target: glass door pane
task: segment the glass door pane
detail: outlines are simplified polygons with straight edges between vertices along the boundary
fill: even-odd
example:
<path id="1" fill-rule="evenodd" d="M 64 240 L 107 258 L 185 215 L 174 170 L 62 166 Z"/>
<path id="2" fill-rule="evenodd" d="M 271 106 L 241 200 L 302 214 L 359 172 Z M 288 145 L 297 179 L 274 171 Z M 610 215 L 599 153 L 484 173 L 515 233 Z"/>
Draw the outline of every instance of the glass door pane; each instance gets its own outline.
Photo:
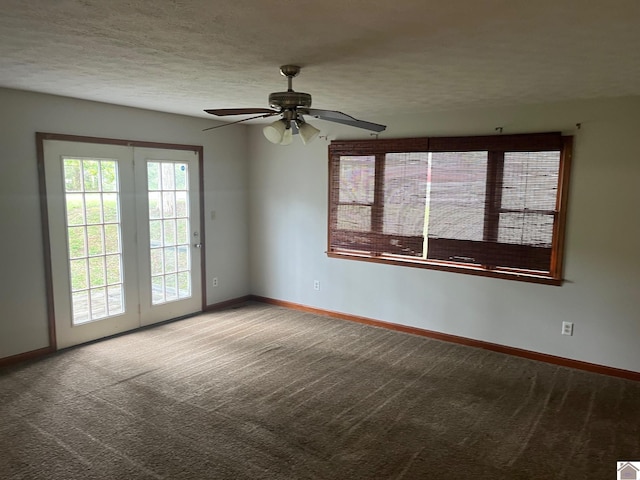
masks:
<path id="1" fill-rule="evenodd" d="M 116 160 L 76 158 L 63 158 L 64 189 L 66 213 L 66 225 L 71 293 L 72 317 L 73 326 L 122 314 L 125 310 L 121 242 L 120 201 L 120 193 L 118 177 L 118 165 Z"/>
<path id="2" fill-rule="evenodd" d="M 191 278 L 190 231 L 189 180 L 189 167 L 187 163 L 168 161 L 149 161 L 147 165 L 147 171 L 149 218 L 149 248 L 151 284 L 151 305 L 158 305 L 173 301 L 191 298 L 192 294 Z"/>

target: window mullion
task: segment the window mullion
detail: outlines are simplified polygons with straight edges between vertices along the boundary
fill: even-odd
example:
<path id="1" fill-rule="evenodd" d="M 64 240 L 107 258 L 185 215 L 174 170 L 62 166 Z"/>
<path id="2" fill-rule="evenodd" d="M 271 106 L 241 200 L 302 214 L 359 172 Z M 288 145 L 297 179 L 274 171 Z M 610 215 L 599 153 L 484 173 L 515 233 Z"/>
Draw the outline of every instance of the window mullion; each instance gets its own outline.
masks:
<path id="1" fill-rule="evenodd" d="M 488 155 L 486 185 L 486 193 L 483 240 L 486 242 L 497 242 L 498 238 L 499 224 L 499 217 L 502 200 L 503 177 L 504 171 L 504 151 L 489 151 Z"/>
<path id="2" fill-rule="evenodd" d="M 382 238 L 384 217 L 384 184 L 385 180 L 384 176 L 385 168 L 385 161 L 386 155 L 383 153 L 379 153 L 375 155 L 375 170 L 374 193 L 374 200 L 371 215 L 371 231 L 375 238 L 374 244 L 376 247 Z M 374 255 L 379 256 L 383 253 L 380 248 L 374 249 L 377 250 L 373 252 Z"/>

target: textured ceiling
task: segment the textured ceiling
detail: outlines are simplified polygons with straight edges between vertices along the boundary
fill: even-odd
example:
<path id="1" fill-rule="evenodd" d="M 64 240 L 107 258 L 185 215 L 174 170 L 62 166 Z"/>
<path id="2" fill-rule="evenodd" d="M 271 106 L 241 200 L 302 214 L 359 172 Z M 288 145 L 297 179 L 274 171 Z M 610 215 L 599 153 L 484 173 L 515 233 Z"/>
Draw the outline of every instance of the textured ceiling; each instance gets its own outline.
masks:
<path id="1" fill-rule="evenodd" d="M 380 116 L 440 110 L 612 96 L 640 95 L 640 0 L 311 0 L 0 0 L 0 86 L 204 117 L 203 108 L 267 107 L 268 92 L 285 90 L 286 80 L 278 74 L 278 66 L 290 62 L 304 67 L 293 88 L 312 94 L 316 108 L 339 110 L 374 122 Z"/>

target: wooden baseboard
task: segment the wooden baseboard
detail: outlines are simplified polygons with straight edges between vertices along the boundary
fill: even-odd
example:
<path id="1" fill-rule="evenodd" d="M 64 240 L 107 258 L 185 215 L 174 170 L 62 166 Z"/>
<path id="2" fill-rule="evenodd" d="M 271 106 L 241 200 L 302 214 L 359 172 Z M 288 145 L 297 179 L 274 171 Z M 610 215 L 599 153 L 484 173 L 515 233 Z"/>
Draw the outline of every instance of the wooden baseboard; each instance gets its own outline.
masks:
<path id="1" fill-rule="evenodd" d="M 230 308 L 236 305 L 244 303 L 252 299 L 252 295 L 248 295 L 239 297 L 225 301 L 209 305 L 208 304 L 204 310 L 206 312 L 222 310 L 228 308 Z"/>
<path id="2" fill-rule="evenodd" d="M 41 357 L 54 352 L 54 349 L 50 347 L 45 347 L 43 348 L 34 350 L 7 357 L 0 358 L 0 367 L 11 365 L 33 359 Z"/>
<path id="3" fill-rule="evenodd" d="M 256 301 L 301 311 L 355 322 L 435 339 L 444 341 L 488 350 L 562 366 L 636 381 L 640 381 L 640 372 L 636 372 L 547 354 L 473 339 L 409 326 L 326 310 L 285 301 L 268 298 L 254 295 L 250 295 L 250 300 Z"/>
<path id="4" fill-rule="evenodd" d="M 253 295 L 248 295 L 206 306 L 205 313 L 230 308 L 248 301 L 256 301 L 301 311 L 388 329 L 463 345 L 474 347 L 562 366 L 636 381 L 640 381 L 640 372 L 621 369 L 532 351 L 468 338 L 379 320 L 326 310 L 271 298 Z M 51 346 L 7 357 L 0 358 L 0 367 L 11 365 L 44 356 L 55 351 Z"/>

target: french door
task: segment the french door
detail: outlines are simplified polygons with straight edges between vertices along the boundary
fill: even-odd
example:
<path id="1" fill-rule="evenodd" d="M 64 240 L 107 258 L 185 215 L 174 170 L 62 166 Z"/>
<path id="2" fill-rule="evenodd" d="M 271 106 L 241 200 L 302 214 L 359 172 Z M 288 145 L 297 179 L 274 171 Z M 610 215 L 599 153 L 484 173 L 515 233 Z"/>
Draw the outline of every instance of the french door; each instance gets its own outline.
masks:
<path id="1" fill-rule="evenodd" d="M 200 311 L 202 304 L 200 218 L 199 209 L 199 165 L 197 152 L 192 150 L 175 150 L 52 140 L 44 140 L 43 146 L 51 261 L 53 300 L 57 346 L 62 348 Z"/>

